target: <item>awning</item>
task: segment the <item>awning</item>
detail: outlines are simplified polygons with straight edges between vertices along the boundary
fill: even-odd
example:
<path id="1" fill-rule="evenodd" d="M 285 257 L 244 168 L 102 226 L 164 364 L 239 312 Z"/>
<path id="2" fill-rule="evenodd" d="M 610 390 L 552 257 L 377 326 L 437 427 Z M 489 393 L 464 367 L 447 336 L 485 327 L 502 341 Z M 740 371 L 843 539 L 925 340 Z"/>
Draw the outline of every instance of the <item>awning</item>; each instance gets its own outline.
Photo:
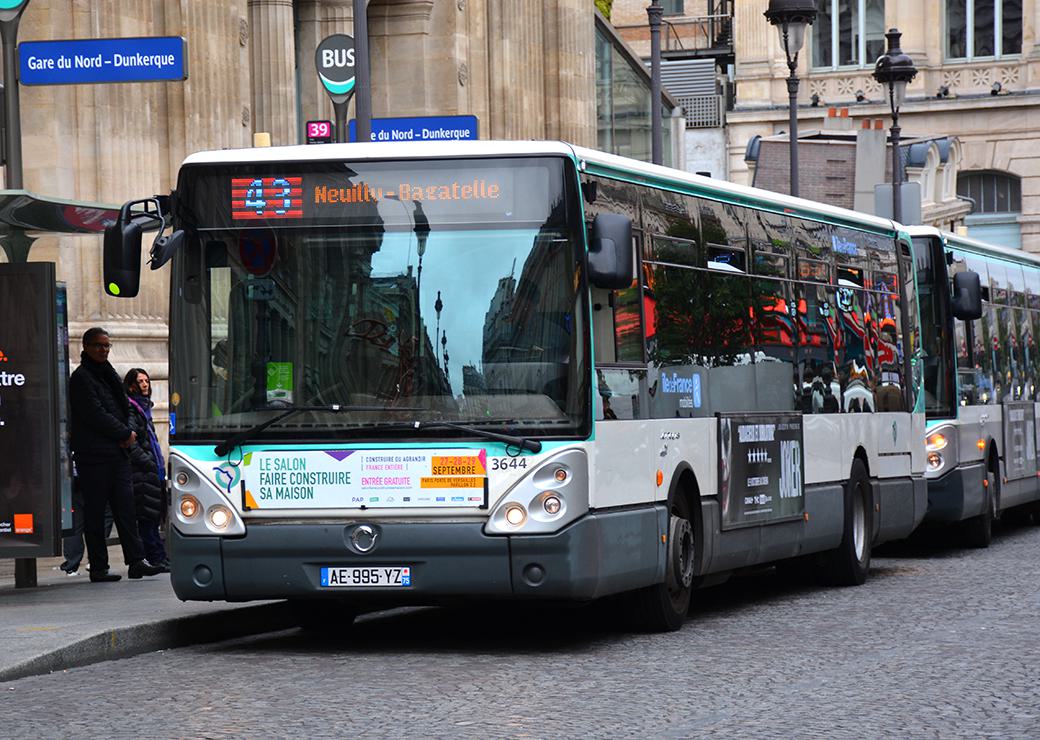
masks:
<path id="1" fill-rule="evenodd" d="M 45 197 L 26 190 L 0 190 L 0 241 L 12 263 L 25 261 L 33 240 L 40 237 L 66 235 L 93 235 L 103 233 L 104 229 L 116 221 L 119 211 L 119 206 L 88 202 Z"/>

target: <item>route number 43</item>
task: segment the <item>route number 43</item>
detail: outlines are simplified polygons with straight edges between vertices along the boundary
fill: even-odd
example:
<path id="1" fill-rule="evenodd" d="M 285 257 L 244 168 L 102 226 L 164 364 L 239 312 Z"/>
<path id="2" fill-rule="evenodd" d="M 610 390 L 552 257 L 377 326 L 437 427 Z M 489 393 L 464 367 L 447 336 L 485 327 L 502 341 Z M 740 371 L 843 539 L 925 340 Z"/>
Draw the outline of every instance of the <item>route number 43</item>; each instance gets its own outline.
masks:
<path id="1" fill-rule="evenodd" d="M 496 471 L 522 469 L 526 469 L 528 465 L 527 458 L 520 456 L 515 457 L 494 457 L 490 458 L 491 466 L 491 471 Z"/>

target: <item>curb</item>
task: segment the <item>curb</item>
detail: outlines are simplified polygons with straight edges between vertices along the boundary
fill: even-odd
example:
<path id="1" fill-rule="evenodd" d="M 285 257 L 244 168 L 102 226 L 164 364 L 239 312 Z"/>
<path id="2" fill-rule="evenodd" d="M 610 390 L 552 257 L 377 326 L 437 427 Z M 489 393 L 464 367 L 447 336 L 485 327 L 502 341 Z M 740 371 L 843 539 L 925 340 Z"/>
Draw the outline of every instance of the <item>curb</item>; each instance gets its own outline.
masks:
<path id="1" fill-rule="evenodd" d="M 167 649 L 211 643 L 290 628 L 298 625 L 287 601 L 268 604 L 223 610 L 106 630 L 11 667 L 0 670 L 0 683 L 142 654 Z"/>

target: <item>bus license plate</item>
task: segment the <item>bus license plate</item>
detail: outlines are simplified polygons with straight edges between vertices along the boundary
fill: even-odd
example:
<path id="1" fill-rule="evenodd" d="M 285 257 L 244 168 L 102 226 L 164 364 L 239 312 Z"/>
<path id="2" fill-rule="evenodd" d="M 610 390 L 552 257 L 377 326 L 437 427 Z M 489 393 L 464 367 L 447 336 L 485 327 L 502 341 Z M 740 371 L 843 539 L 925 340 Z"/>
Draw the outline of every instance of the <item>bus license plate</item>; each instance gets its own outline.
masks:
<path id="1" fill-rule="evenodd" d="M 410 567 L 400 566 L 375 566 L 371 567 L 321 567 L 321 586 L 327 588 L 362 588 L 411 587 Z"/>

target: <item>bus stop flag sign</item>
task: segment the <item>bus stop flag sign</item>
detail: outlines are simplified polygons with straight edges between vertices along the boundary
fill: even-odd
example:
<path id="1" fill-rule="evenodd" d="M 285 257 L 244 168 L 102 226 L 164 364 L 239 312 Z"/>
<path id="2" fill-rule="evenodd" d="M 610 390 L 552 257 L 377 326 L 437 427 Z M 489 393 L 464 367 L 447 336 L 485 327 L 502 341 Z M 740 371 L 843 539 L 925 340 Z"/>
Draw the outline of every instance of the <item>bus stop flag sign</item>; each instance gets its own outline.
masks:
<path id="1" fill-rule="evenodd" d="M 184 81 L 187 77 L 186 41 L 181 37 L 144 37 L 140 38 L 114 38 L 48 41 L 27 41 L 18 45 L 19 77 L 23 85 L 100 84 L 107 83 L 163 81 Z"/>
<path id="2" fill-rule="evenodd" d="M 355 85 L 355 55 L 354 40 L 351 36 L 343 34 L 334 34 L 323 39 L 316 49 L 315 56 L 316 71 L 322 84 L 335 103 L 345 103 L 353 93 Z"/>

